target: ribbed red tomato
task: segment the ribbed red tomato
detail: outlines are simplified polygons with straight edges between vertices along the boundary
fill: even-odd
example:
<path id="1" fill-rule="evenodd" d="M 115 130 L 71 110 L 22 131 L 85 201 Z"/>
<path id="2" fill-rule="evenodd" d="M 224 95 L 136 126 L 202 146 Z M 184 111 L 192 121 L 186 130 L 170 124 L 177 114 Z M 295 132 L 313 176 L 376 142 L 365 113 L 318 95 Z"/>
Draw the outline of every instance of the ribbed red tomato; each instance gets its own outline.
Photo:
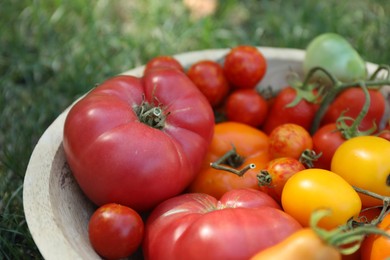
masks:
<path id="1" fill-rule="evenodd" d="M 70 110 L 65 121 L 63 143 L 67 161 L 73 174 L 84 193 L 97 205 L 101 205 L 113 202 L 128 206 L 138 211 L 147 211 L 165 199 L 181 193 L 196 175 L 200 168 L 212 138 L 214 127 L 214 117 L 212 109 L 208 101 L 185 74 L 177 69 L 160 68 L 151 70 L 142 78 L 124 75 L 116 76 L 102 83 L 77 102 Z"/>
<path id="2" fill-rule="evenodd" d="M 187 193 L 167 200 L 155 208 L 147 220 L 143 245 L 143 251 L 146 259 L 168 259 L 172 260 L 191 259 L 207 260 L 228 259 L 246 260 L 259 251 L 276 244 L 291 234 L 301 229 L 301 225 L 293 218 L 281 210 L 277 203 L 265 193 L 252 189 L 237 189 L 226 193 L 220 200 L 203 193 Z"/>

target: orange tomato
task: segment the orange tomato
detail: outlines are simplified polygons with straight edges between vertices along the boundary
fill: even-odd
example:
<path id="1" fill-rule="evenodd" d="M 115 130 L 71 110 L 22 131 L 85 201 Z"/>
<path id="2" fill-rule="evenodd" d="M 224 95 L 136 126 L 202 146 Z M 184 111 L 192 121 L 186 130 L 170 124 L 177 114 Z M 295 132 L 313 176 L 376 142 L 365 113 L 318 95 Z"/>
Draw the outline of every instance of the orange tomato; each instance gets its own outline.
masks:
<path id="1" fill-rule="evenodd" d="M 259 189 L 256 176 L 259 172 L 266 164 L 270 160 L 269 151 L 269 143 L 268 136 L 263 132 L 255 128 L 245 124 L 236 122 L 223 122 L 215 125 L 214 134 L 213 138 L 201 170 L 189 187 L 189 192 L 202 192 L 213 196 L 219 198 L 226 192 L 233 189 L 242 188 L 252 188 Z M 240 170 L 251 164 L 257 166 L 253 169 L 249 169 L 242 177 L 230 172 L 213 168 L 210 164 L 216 161 L 233 149 L 233 146 L 236 150 L 237 157 L 226 160 L 227 161 L 222 164 L 236 170 Z"/>
<path id="2" fill-rule="evenodd" d="M 378 234 L 378 229 L 372 226 L 358 226 L 351 229 L 346 225 L 341 225 L 328 231 L 319 227 L 318 225 L 322 218 L 330 215 L 331 211 L 324 209 L 313 212 L 310 218 L 310 226 L 297 231 L 286 238 L 277 244 L 262 250 L 250 258 L 250 260 L 286 259 L 293 260 L 361 260 L 360 256 L 361 252 L 360 247 L 361 239 L 370 234 Z"/>
<path id="3" fill-rule="evenodd" d="M 390 238 L 380 235 L 369 235 L 363 242 L 361 246 L 361 260 L 382 260 L 390 258 Z M 387 214 L 378 227 L 386 231 L 390 236 L 390 214 Z"/>
<path id="4" fill-rule="evenodd" d="M 294 233 L 281 242 L 260 252 L 253 256 L 250 260 L 264 260 L 277 259 L 300 260 L 342 260 L 341 255 L 336 248 L 328 244 L 321 239 L 313 229 L 309 228 L 304 228 Z"/>

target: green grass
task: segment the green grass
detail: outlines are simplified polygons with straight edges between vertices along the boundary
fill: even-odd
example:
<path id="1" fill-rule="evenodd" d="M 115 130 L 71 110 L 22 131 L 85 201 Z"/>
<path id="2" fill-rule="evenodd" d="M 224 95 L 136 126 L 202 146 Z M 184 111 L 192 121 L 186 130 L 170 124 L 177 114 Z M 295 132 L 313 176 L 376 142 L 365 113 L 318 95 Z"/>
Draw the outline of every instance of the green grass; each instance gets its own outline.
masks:
<path id="1" fill-rule="evenodd" d="M 87 1 L 77 0 L 59 1 L 6 0 L 0 2 L 0 211 L 0 259 L 28 259 L 41 257 L 29 233 L 24 217 L 22 198 L 23 179 L 29 158 L 38 139 L 55 118 L 76 98 L 106 78 L 144 63 L 149 59 L 160 54 L 171 54 L 199 49 L 231 47 L 240 44 L 245 44 L 280 47 L 304 48 L 314 36 L 329 31 L 340 33 L 350 41 L 366 60 L 377 63 L 389 63 L 390 57 L 389 43 L 390 25 L 387 15 L 390 11 L 389 0 L 314 1 L 248 0 L 243 1 L 223 0 L 215 15 L 196 21 L 189 19 L 188 11 L 183 7 L 180 0 L 106 1 L 101 0 Z"/>

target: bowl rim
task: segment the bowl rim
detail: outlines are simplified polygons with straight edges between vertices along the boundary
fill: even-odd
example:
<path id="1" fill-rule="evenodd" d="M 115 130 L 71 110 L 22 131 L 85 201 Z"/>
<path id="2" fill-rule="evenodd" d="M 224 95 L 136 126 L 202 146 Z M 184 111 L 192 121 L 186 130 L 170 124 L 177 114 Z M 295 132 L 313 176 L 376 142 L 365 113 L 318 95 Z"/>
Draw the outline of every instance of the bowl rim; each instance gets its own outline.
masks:
<path id="1" fill-rule="evenodd" d="M 32 237 L 40 252 L 45 259 L 58 259 L 60 255 L 62 259 L 81 259 L 80 255 L 76 251 L 67 240 L 55 219 L 51 202 L 49 185 L 52 166 L 52 160 L 59 149 L 61 149 L 62 143 L 63 126 L 67 115 L 72 106 L 79 100 L 77 99 L 59 115 L 45 131 L 38 141 L 31 155 L 25 174 L 23 186 L 23 202 L 24 212 L 27 224 Z M 190 64 L 203 59 L 211 59 L 215 60 L 223 57 L 230 49 L 226 48 L 218 49 L 198 50 L 172 55 L 187 68 Z M 264 47 L 259 46 L 258 49 L 262 52 L 266 59 L 272 57 L 273 60 L 284 60 L 287 58 L 292 61 L 302 62 L 305 54 L 305 50 L 290 48 Z M 119 74 L 125 75 L 142 76 L 145 65 L 143 65 L 121 73 Z M 373 71 L 378 65 L 367 62 L 367 67 L 369 71 Z"/>

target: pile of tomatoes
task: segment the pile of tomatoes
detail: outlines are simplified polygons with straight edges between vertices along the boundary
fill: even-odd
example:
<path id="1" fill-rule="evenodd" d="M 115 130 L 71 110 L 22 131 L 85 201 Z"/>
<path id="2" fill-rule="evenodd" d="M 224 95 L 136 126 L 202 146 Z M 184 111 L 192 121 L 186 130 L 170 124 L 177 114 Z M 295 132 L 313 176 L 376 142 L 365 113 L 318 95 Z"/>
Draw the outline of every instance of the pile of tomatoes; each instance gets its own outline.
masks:
<path id="1" fill-rule="evenodd" d="M 67 161 L 77 182 L 88 198 L 98 206 L 91 218 L 88 229 L 91 244 L 98 254 L 107 259 L 117 259 L 130 256 L 151 259 L 314 259 L 320 255 L 325 259 L 379 259 L 383 256 L 390 256 L 390 240 L 388 207 L 390 192 L 390 121 L 386 116 L 386 99 L 380 91 L 381 86 L 390 84 L 390 80 L 376 78 L 377 73 L 367 79 L 364 62 L 355 50 L 340 35 L 324 34 L 313 40 L 308 46 L 303 69 L 306 75 L 302 81 L 292 73 L 290 84 L 277 93 L 272 93 L 272 89 L 260 89 L 259 85 L 267 70 L 267 59 L 257 47 L 243 45 L 232 48 L 220 61 L 201 60 L 185 68 L 173 56 L 159 56 L 146 63 L 143 78 L 122 75 L 111 78 L 99 85 L 73 106 L 69 112 L 64 127 L 64 148 Z M 340 59 L 337 65 L 324 61 L 324 55 Z M 388 67 L 378 67 L 378 72 Z"/>

